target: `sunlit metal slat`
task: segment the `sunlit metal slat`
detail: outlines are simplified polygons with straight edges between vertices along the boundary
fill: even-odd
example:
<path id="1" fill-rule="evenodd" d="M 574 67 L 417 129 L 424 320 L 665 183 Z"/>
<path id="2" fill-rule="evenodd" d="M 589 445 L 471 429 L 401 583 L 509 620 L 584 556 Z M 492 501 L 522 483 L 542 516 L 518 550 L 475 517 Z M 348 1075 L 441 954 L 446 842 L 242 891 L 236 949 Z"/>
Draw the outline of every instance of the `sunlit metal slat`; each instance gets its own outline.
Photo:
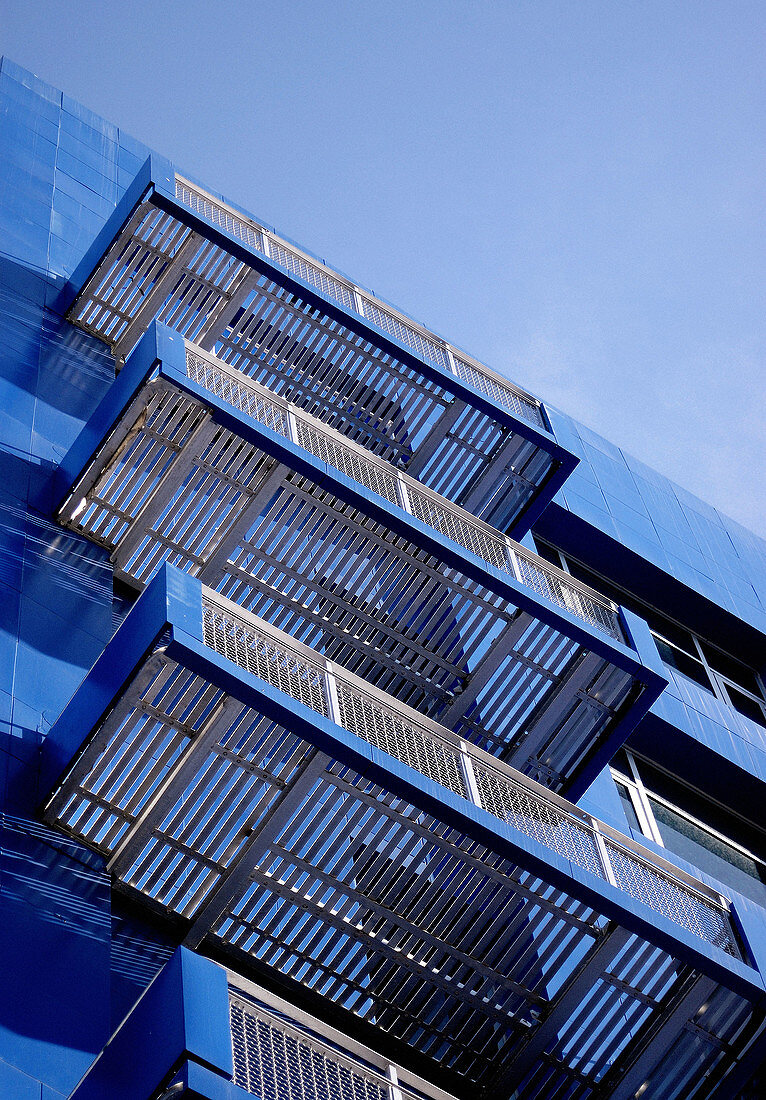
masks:
<path id="1" fill-rule="evenodd" d="M 615 607 L 434 494 L 424 497 L 409 478 L 378 460 L 370 467 L 364 452 L 260 389 L 247 389 L 250 417 L 195 380 L 242 386 L 171 334 L 164 346 L 182 354 L 179 371 L 142 343 L 136 363 L 125 369 L 110 400 L 118 418 L 106 425 L 104 412 L 93 414 L 101 437 L 88 427 L 61 468 L 61 485 L 68 485 L 61 515 L 73 527 L 110 545 L 117 574 L 142 586 L 167 559 L 205 578 L 239 603 L 296 632 L 330 656 L 450 724 L 465 737 L 507 757 L 524 737 L 528 747 L 513 759 L 555 788 L 584 779 L 590 758 L 647 708 L 660 683 L 625 647 L 599 635 L 623 636 Z M 540 590 L 563 610 L 598 628 L 587 634 L 534 596 Z M 118 417 L 122 407 L 137 419 L 129 428 Z M 145 415 L 130 386 L 145 390 Z M 597 689 L 612 669 L 609 694 Z M 312 450 L 295 445 L 298 437 Z"/>
<path id="2" fill-rule="evenodd" d="M 197 202 L 199 191 L 184 181 L 172 182 L 165 166 L 149 159 L 64 293 L 71 320 L 110 343 L 120 359 L 129 353 L 149 322 L 157 317 L 245 372 L 286 393 L 291 400 L 405 466 L 428 438 L 427 452 L 416 461 L 432 466 L 433 486 L 462 502 L 501 450 L 515 454 L 513 475 L 505 480 L 506 521 L 530 523 L 575 463 L 552 437 L 538 401 L 466 356 L 454 354 L 447 344 L 259 227 L 233 215 L 216 217 L 217 202 L 208 196 Z M 464 421 L 463 431 L 449 432 L 456 417 Z M 446 408 L 449 422 L 435 426 Z"/>

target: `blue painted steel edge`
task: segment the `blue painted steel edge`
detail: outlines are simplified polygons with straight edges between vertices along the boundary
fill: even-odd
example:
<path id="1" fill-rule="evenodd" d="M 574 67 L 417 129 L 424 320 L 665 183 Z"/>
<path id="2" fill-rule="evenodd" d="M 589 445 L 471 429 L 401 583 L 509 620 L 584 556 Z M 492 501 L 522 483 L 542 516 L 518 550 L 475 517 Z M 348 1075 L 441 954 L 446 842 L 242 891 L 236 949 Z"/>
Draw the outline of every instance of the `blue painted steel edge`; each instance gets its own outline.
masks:
<path id="1" fill-rule="evenodd" d="M 651 689 L 645 692 L 647 705 L 639 715 L 636 707 L 637 718 L 631 710 L 624 720 L 616 725 L 590 759 L 586 769 L 576 776 L 565 792 L 572 801 L 579 800 L 599 773 L 608 766 L 614 755 L 622 746 L 641 720 L 649 712 L 669 683 L 667 675 L 648 626 L 644 620 L 622 606 L 620 612 L 621 624 L 626 637 L 638 656 L 644 673 L 652 676 L 655 685 L 662 685 L 654 693 Z"/>
<path id="2" fill-rule="evenodd" d="M 167 184 L 175 178 L 175 170 L 167 159 L 152 153 L 144 162 L 113 211 L 61 291 L 55 303 L 55 309 L 63 315 L 66 313 L 140 202 L 152 193 L 158 181 Z"/>
<path id="3" fill-rule="evenodd" d="M 227 975 L 220 966 L 186 948 L 179 948 L 148 987 L 71 1095 L 71 1100 L 147 1100 L 185 1058 L 206 1068 L 208 1079 L 215 1076 L 228 1083 L 233 1071 Z"/>
<path id="4" fill-rule="evenodd" d="M 490 814 L 371 745 L 209 649 L 196 639 L 174 629 L 167 653 L 189 669 L 211 680 L 221 689 L 275 721 L 324 752 L 506 858 L 518 863 L 565 891 L 571 891 L 574 879 L 577 896 L 630 929 L 713 976 L 723 984 L 751 998 L 762 998 L 766 987 L 758 970 L 707 944 L 669 919 L 647 909 L 628 895 L 541 845 Z"/>
<path id="5" fill-rule="evenodd" d="M 126 682 L 141 663 L 170 622 L 176 622 L 192 635 L 196 628 L 201 639 L 201 588 L 187 586 L 184 575 L 179 570 L 169 569 L 160 571 L 148 586 L 97 660 L 52 727 L 42 746 L 40 790 L 50 791 L 68 767 L 89 733 L 101 720 Z"/>
<path id="6" fill-rule="evenodd" d="M 195 1062 L 188 1061 L 181 1067 L 172 1084 L 180 1084 L 183 1089 L 179 1096 L 179 1100 L 262 1100 L 262 1096 L 226 1080 Z"/>

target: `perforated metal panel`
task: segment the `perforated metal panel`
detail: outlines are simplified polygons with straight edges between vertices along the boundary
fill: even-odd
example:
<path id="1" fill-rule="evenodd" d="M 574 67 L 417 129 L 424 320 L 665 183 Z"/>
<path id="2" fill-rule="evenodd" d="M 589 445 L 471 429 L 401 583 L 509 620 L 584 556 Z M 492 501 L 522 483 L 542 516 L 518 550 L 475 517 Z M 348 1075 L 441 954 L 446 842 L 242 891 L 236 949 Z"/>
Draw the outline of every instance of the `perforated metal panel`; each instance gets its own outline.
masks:
<path id="1" fill-rule="evenodd" d="M 138 206 L 76 300 L 68 316 L 76 324 L 110 343 L 118 357 L 125 358 L 153 318 L 161 321 L 378 454 L 413 470 L 425 484 L 482 516 L 495 508 L 502 493 L 504 523 L 512 522 L 543 488 L 558 464 L 538 434 L 525 435 L 524 422 L 544 428 L 539 405 L 526 394 L 476 365 L 456 367 L 445 345 L 379 304 L 187 181 L 177 181 L 178 217 L 159 210 L 148 199 Z M 184 207 L 311 284 L 349 311 L 348 323 L 341 322 L 255 269 L 183 223 Z M 360 314 L 446 373 L 440 382 L 376 345 L 374 333 L 353 323 Z M 459 377 L 519 421 L 515 424 L 476 408 L 467 396 L 457 397 L 450 387 L 450 377 Z"/>
<path id="2" fill-rule="evenodd" d="M 261 1100 L 391 1100 L 388 1084 L 369 1067 L 355 1066 L 351 1060 L 311 1039 L 286 1029 L 251 1001 L 236 993 L 231 994 L 231 1020 L 234 1060 L 234 1083 L 254 1094 Z"/>
<path id="3" fill-rule="evenodd" d="M 586 1083 L 590 1090 L 631 1062 L 639 1038 L 692 1019 L 702 1005 L 686 992 L 690 981 L 703 999 L 710 993 L 700 976 L 652 941 L 650 919 L 641 934 L 619 929 L 574 879 L 548 881 L 545 860 L 528 867 L 426 812 L 388 786 L 320 753 L 285 727 L 219 689 L 212 664 L 209 679 L 167 657 L 172 637 L 147 659 L 89 739 L 49 804 L 48 816 L 60 827 L 103 852 L 121 888 L 187 923 L 189 944 L 208 941 L 233 958 L 271 968 L 476 1085 L 542 1074 L 540 1096 L 549 1096 L 547 1080 Z M 624 849 L 609 830 L 476 749 L 466 749 L 454 735 L 375 692 L 296 642 L 207 591 L 204 635 L 207 645 L 287 695 L 426 775 L 467 802 L 472 799 L 527 839 L 606 880 L 618 879 L 618 854 L 648 867 L 660 889 L 641 900 L 683 929 L 693 912 L 700 942 L 737 952 L 726 911 L 705 891 L 677 878 L 654 856 Z M 531 1066 L 516 1062 L 539 1035 Z M 707 1057 L 718 1064 L 720 1049 L 708 1043 Z M 678 998 L 688 1013 L 679 1023 Z"/>
<path id="4" fill-rule="evenodd" d="M 282 464 L 278 458 L 215 422 L 201 404 L 159 375 L 145 384 L 75 485 L 61 516 L 70 526 L 107 546 L 120 575 L 144 586 L 165 561 L 193 573 L 237 603 L 295 636 L 364 678 L 558 789 L 575 776 L 640 692 L 640 681 L 611 663 L 608 656 L 587 655 L 585 644 L 568 636 L 566 623 L 553 627 L 507 601 L 488 572 L 485 583 L 447 565 L 419 544 L 334 494 L 328 478 L 322 485 Z M 457 538 L 474 532 L 489 556 L 504 551 L 506 575 L 515 576 L 532 555 L 435 499 L 434 525 L 452 514 Z M 617 614 L 611 606 L 541 563 L 561 607 L 578 607 L 585 622 L 600 616 L 616 632 Z M 344 440 L 326 437 L 304 417 L 304 443 L 353 472 L 364 464 L 364 452 L 343 456 Z M 289 411 L 253 390 L 251 412 L 279 434 L 297 435 Z M 193 353 L 188 362 L 196 379 L 206 379 L 205 364 Z M 377 477 L 391 479 L 396 493 L 401 485 L 390 468 L 373 465 Z"/>

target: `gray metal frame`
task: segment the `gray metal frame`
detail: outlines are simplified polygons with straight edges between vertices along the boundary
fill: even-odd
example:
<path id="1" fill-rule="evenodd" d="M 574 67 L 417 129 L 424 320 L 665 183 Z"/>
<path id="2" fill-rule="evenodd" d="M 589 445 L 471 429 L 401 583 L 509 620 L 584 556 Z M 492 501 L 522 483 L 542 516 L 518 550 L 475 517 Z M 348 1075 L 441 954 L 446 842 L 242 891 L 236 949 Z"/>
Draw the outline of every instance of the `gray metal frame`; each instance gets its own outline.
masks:
<path id="1" fill-rule="evenodd" d="M 224 694 L 215 683 L 174 663 L 160 648 L 97 729 L 47 809 L 55 823 L 106 854 L 122 888 L 185 920 L 189 943 L 220 949 L 240 961 L 273 968 L 469 1081 L 509 1092 L 517 1082 L 523 1094 L 553 1098 L 566 1083 L 597 1091 L 605 1072 L 615 1088 L 651 1070 L 673 1041 L 695 1042 L 697 1077 L 712 1069 L 723 1072 L 736 1060 L 736 1042 L 718 1040 L 716 1019 L 707 1020 L 705 1005 L 722 996 L 743 1037 L 756 1026 L 752 1007 L 655 943 L 609 920 L 589 901 L 579 900 L 576 876 L 570 893 L 462 834 L 396 794 L 321 753 L 289 731 Z M 398 759 L 471 799 L 531 839 L 631 894 L 681 926 L 736 954 L 725 903 L 703 885 L 434 723 L 331 664 L 298 642 L 208 590 L 204 595 L 207 645 L 236 665 Z"/>
<path id="2" fill-rule="evenodd" d="M 489 570 L 481 583 L 420 547 L 415 529 L 408 538 L 335 494 L 327 478 L 322 485 L 219 424 L 206 407 L 162 377 L 146 382 L 78 480 L 59 514 L 64 523 L 109 548 L 117 577 L 143 586 L 165 560 L 181 566 L 248 609 L 295 634 L 396 697 L 443 721 L 466 739 L 483 746 L 558 790 L 583 767 L 631 704 L 638 687 L 633 676 L 572 637 L 565 622 L 552 626 L 507 601 Z M 190 380 L 354 479 L 527 588 L 615 639 L 622 637 L 617 608 L 532 553 L 258 385 L 237 377 L 205 353 L 187 345 L 186 367 Z"/>

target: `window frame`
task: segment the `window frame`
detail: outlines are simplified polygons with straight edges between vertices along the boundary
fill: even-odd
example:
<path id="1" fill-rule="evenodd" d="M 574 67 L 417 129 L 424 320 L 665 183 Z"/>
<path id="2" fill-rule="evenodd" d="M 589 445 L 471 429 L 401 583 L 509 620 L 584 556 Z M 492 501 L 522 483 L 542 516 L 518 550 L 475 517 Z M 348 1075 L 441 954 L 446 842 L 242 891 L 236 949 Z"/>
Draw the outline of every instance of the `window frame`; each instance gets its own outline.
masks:
<path id="1" fill-rule="evenodd" d="M 679 643 L 665 636 L 660 628 L 647 623 L 656 645 L 657 640 L 699 664 L 708 683 L 710 692 L 718 701 L 749 720 L 766 728 L 766 681 L 762 675 L 742 661 L 699 636 L 688 628 L 676 622 L 651 605 L 631 594 L 625 593 L 631 601 L 642 606 L 647 612 L 680 631 L 689 639 L 690 646 L 684 649 Z M 743 670 L 751 674 L 760 694 L 755 694 L 745 686 L 715 668 L 705 651 L 705 645 L 712 651 L 719 651 L 727 660 L 742 666 Z M 570 575 L 575 576 L 570 564 L 580 564 L 547 541 L 533 536 L 538 552 Z M 761 722 L 743 711 L 734 700 L 729 689 L 747 698 L 761 713 Z M 704 690 L 708 690 L 705 684 L 663 662 L 668 667 Z M 597 575 L 583 562 L 583 567 L 597 579 Z M 622 591 L 619 585 L 608 582 L 611 588 Z"/>
<path id="2" fill-rule="evenodd" d="M 610 772 L 615 783 L 625 787 L 628 791 L 633 808 L 644 836 L 663 848 L 667 850 L 651 805 L 651 799 L 667 808 L 716 840 L 742 855 L 764 869 L 764 880 L 766 884 L 766 860 L 731 838 L 646 786 L 641 776 L 635 755 L 628 748 L 623 748 L 631 773 L 630 777 L 617 765 L 610 765 Z"/>

